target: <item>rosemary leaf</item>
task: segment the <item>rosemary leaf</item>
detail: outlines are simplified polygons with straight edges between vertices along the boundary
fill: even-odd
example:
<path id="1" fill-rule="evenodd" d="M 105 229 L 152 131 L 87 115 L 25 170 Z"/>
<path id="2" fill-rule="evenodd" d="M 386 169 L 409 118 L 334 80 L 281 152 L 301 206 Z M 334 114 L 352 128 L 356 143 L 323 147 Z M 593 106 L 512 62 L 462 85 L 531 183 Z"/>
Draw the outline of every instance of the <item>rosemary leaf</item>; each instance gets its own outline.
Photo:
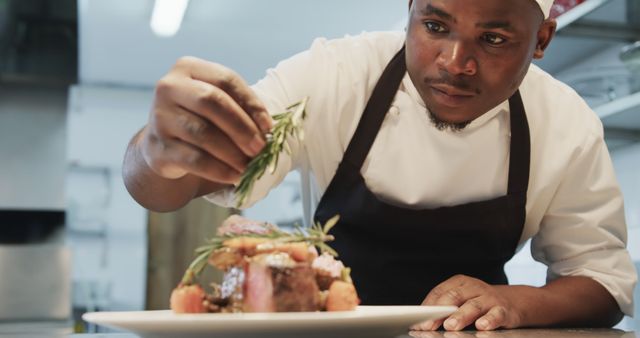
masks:
<path id="1" fill-rule="evenodd" d="M 317 245 L 323 253 L 327 253 L 335 257 L 338 257 L 338 253 L 332 248 L 326 244 L 324 243 L 318 243 Z"/>
<path id="2" fill-rule="evenodd" d="M 210 254 L 214 250 L 208 250 L 200 253 L 194 260 L 187 269 L 181 281 L 183 285 L 190 285 L 193 283 L 193 279 L 199 275 L 206 265 Z"/>
<path id="3" fill-rule="evenodd" d="M 323 228 L 323 232 L 328 234 L 331 229 L 336 225 L 339 220 L 340 216 L 338 215 L 336 215 L 334 216 L 326 222 Z"/>
<path id="4" fill-rule="evenodd" d="M 275 172 L 279 158 L 280 153 L 285 149 L 289 154 L 290 150 L 286 142 L 287 136 L 297 137 L 302 135 L 302 120 L 306 117 L 306 113 L 305 109 L 308 98 L 306 98 L 301 101 L 288 107 L 285 112 L 272 116 L 275 123 L 270 134 L 267 135 L 267 143 L 264 149 L 249 163 L 247 168 L 243 174 L 240 182 L 235 190 L 236 198 L 236 208 L 242 206 L 251 192 L 254 184 L 268 169 L 270 173 Z"/>

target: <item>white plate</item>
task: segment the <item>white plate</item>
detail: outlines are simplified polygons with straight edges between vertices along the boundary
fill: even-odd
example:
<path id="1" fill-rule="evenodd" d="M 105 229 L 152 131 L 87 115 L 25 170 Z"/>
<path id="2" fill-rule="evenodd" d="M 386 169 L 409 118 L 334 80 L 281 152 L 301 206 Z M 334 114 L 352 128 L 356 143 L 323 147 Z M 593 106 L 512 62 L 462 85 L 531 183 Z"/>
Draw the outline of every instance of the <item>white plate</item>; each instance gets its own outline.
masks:
<path id="1" fill-rule="evenodd" d="M 442 318 L 454 312 L 458 307 L 446 306 L 360 306 L 354 311 L 337 312 L 267 313 L 211 314 L 175 314 L 170 311 L 110 312 L 87 313 L 83 315 L 83 320 L 108 327 L 129 331 L 146 338 L 153 337 L 215 337 L 219 338 L 272 337 L 302 337 L 306 338 L 317 337 L 392 337 L 406 333 L 411 325 L 425 320 Z"/>

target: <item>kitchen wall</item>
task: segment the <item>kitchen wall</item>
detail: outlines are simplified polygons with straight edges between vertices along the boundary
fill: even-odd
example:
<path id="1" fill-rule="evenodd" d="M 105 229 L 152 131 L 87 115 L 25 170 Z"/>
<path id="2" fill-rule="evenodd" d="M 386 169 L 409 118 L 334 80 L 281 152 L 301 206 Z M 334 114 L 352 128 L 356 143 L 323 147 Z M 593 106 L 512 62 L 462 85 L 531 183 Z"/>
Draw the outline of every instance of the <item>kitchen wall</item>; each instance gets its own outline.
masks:
<path id="1" fill-rule="evenodd" d="M 640 271 L 640 144 L 636 144 L 615 151 L 612 156 L 618 179 L 620 183 L 625 199 L 625 205 L 626 217 L 628 225 L 628 248 L 631 254 L 634 259 L 637 271 Z M 637 285 L 635 295 L 635 319 L 626 318 L 621 325 L 621 327 L 635 328 L 637 331 L 640 327 L 640 285 Z"/>
<path id="2" fill-rule="evenodd" d="M 0 334 L 5 328 L 7 320 L 62 320 L 70 315 L 70 276 L 71 272 L 70 253 L 63 245 L 64 238 L 61 234 L 64 225 L 66 168 L 66 121 L 67 89 L 63 87 L 21 82 L 0 83 Z"/>
<path id="3" fill-rule="evenodd" d="M 145 300 L 147 245 L 147 213 L 129 195 L 122 182 L 121 172 L 123 155 L 129 140 L 146 121 L 152 97 L 152 91 L 142 89 L 84 86 L 74 86 L 70 89 L 67 125 L 68 143 L 66 157 L 68 162 L 67 181 L 67 231 L 70 245 L 74 253 L 73 257 L 74 305 L 89 310 L 101 309 L 120 310 L 139 310 L 144 308 Z"/>
<path id="4" fill-rule="evenodd" d="M 0 209 L 28 209 L 65 210 L 64 192 L 66 172 L 66 123 L 67 89 L 63 88 L 29 84 L 0 84 L 0 158 L 3 162 L 0 166 Z"/>
<path id="5" fill-rule="evenodd" d="M 612 153 L 612 158 L 616 169 L 617 177 L 621 186 L 625 201 L 626 218 L 629 229 L 629 242 L 628 247 L 632 255 L 636 261 L 640 261 L 640 143 L 617 150 Z"/>

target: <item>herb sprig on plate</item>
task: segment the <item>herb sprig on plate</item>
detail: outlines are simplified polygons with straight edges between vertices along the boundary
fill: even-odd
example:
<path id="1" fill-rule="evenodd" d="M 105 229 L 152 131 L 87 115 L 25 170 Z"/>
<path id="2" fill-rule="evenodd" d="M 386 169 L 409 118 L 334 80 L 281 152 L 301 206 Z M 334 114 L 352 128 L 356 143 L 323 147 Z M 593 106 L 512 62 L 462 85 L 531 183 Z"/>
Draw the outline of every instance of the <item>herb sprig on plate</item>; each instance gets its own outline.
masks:
<path id="1" fill-rule="evenodd" d="M 224 247 L 224 242 L 230 239 L 241 237 L 260 238 L 265 238 L 273 241 L 274 244 L 301 242 L 305 242 L 316 247 L 323 253 L 327 253 L 335 257 L 338 256 L 337 252 L 326 243 L 334 240 L 334 236 L 327 233 L 337 224 L 340 217 L 337 215 L 330 219 L 323 225 L 318 222 L 314 223 L 311 227 L 307 228 L 298 225 L 290 232 L 276 228 L 271 232 L 264 234 L 249 233 L 241 234 L 228 233 L 209 239 L 205 245 L 198 247 L 195 251 L 196 257 L 187 269 L 182 279 L 182 284 L 187 285 L 192 284 L 194 279 L 198 276 L 207 265 L 208 259 L 213 252 Z"/>

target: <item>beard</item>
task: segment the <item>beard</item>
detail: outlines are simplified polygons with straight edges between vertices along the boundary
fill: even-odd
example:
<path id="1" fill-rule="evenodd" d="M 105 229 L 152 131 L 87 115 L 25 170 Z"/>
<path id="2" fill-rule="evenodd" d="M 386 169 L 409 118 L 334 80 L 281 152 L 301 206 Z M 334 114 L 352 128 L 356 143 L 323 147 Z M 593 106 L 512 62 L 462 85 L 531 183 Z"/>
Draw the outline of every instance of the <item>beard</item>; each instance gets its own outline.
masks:
<path id="1" fill-rule="evenodd" d="M 468 92 L 474 92 L 477 96 L 482 93 L 480 89 L 463 76 L 455 76 L 445 72 L 440 72 L 438 78 L 425 77 L 423 81 L 426 85 L 431 86 L 435 84 L 444 84 Z M 429 109 L 426 100 L 427 110 L 431 121 L 438 130 L 443 131 L 449 130 L 453 132 L 461 132 L 472 121 L 456 122 L 450 122 L 442 120 Z"/>
<path id="2" fill-rule="evenodd" d="M 431 121 L 438 130 L 442 131 L 449 130 L 453 132 L 459 132 L 463 130 L 466 126 L 470 124 L 471 121 L 459 122 L 449 122 L 442 120 L 430 111 L 427 111 Z"/>

